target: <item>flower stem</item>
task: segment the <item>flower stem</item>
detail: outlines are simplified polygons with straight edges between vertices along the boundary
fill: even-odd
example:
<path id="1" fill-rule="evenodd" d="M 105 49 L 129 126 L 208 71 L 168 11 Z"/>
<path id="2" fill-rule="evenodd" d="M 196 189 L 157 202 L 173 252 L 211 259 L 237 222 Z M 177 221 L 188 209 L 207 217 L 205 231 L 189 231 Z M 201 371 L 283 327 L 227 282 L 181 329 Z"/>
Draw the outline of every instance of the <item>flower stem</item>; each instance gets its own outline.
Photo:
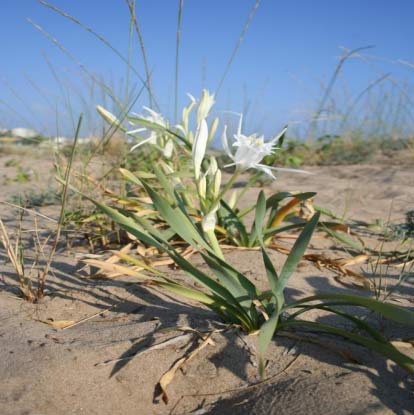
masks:
<path id="1" fill-rule="evenodd" d="M 208 238 L 216 255 L 221 259 L 224 260 L 224 256 L 216 236 L 214 229 L 213 229 L 206 232 Z"/>
<path id="2" fill-rule="evenodd" d="M 220 201 L 224 196 L 232 187 L 239 175 L 241 171 L 240 170 L 236 168 L 235 172 L 233 174 L 229 180 L 219 194 L 217 198 L 217 201 Z"/>

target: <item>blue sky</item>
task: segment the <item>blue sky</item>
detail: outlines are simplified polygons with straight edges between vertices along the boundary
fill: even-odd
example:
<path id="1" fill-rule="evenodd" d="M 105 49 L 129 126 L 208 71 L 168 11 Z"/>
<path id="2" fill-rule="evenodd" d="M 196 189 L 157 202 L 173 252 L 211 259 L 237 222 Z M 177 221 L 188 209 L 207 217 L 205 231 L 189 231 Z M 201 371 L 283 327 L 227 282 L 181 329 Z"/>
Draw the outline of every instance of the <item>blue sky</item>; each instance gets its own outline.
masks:
<path id="1" fill-rule="evenodd" d="M 367 61 L 353 58 L 346 62 L 335 89 L 339 103 L 345 94 L 351 100 L 371 82 L 386 72 L 400 82 L 413 80 L 414 69 L 403 62 L 414 63 L 414 2 L 409 0 L 293 0 L 288 2 L 262 0 L 254 18 L 217 99 L 216 111 L 247 111 L 247 129 L 272 134 L 288 121 L 293 125 L 308 118 L 321 96 L 321 86 L 328 81 L 336 66 L 342 47 L 351 48 L 376 45 L 365 54 L 373 56 Z M 109 85 L 123 98 L 126 73 L 125 64 L 109 49 L 80 27 L 33 0 L 1 0 L 0 51 L 2 59 L 0 90 L 0 127 L 31 126 L 47 134 L 71 134 L 73 121 L 81 110 L 86 115 L 84 134 L 94 127 L 94 105 L 103 104 L 111 108 L 111 103 L 103 97 L 102 89 L 95 85 L 84 71 L 28 22 L 28 17 L 58 40 L 88 71 Z M 214 92 L 255 0 L 184 0 L 180 62 L 179 101 L 180 107 L 187 102 L 186 91 L 198 96 L 203 86 Z M 175 38 L 179 0 L 137 0 L 137 13 L 145 43 L 156 96 L 162 112 L 173 118 L 174 102 Z M 129 15 L 125 0 L 53 0 L 53 4 L 72 15 L 101 34 L 125 56 L 128 52 Z M 135 36 L 132 51 L 134 65 L 143 77 L 144 71 L 138 43 Z M 134 111 L 149 103 L 145 92 L 138 98 Z M 132 98 L 141 85 L 135 77 L 131 82 Z"/>

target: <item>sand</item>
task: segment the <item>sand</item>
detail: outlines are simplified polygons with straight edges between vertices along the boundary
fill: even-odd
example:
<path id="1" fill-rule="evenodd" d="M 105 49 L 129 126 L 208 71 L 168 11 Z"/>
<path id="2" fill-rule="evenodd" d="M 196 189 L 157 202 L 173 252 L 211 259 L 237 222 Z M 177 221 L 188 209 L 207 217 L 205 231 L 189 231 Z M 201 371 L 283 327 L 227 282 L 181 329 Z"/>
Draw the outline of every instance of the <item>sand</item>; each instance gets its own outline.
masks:
<path id="1" fill-rule="evenodd" d="M 76 247 L 70 250 L 62 243 L 58 248 L 53 265 L 53 274 L 47 282 L 47 296 L 38 304 L 30 304 L 19 298 L 15 274 L 1 247 L 0 256 L 0 415 L 112 414 L 258 414 L 336 414 L 414 414 L 414 376 L 379 355 L 336 338 L 315 335 L 312 343 L 301 338 L 276 336 L 267 353 L 266 381 L 259 379 L 255 353 L 256 337 L 244 335 L 239 329 L 225 327 L 212 312 L 203 307 L 138 284 L 131 278 L 124 277 L 114 280 L 90 278 L 79 259 L 85 252 Z M 394 165 L 379 162 L 366 165 L 310 167 L 311 176 L 281 174 L 278 180 L 264 189 L 267 194 L 280 190 L 318 192 L 315 203 L 332 209 L 344 217 L 373 222 L 377 219 L 401 223 L 406 210 L 414 208 L 414 171 L 411 164 Z M 293 299 L 319 292 L 366 293 L 349 282 L 340 283 L 333 272 L 304 261 L 290 282 L 286 297 Z M 14 182 L 16 167 L 5 165 L 11 156 L 0 158 L 2 180 L 1 199 L 6 201 L 19 190 L 44 186 L 46 176 L 51 174 L 51 163 L 34 162 L 40 172 L 27 183 Z M 213 344 L 209 344 L 179 370 L 168 388 L 168 405 L 161 400 L 156 386 L 161 376 L 181 357 L 200 343 L 199 336 L 187 328 L 203 332 L 215 331 L 211 337 Z M 227 251 L 226 258 L 262 288 L 267 285 L 259 251 Z M 390 301 L 414 309 L 414 285 L 409 280 L 393 292 Z M 373 319 L 373 323 L 379 325 L 393 339 L 414 339 L 414 329 Z M 317 238 L 311 242 L 310 252 L 321 253 L 332 247 L 332 240 Z M 16 211 L 2 204 L 2 217 L 10 230 L 16 223 Z M 78 322 L 86 320 L 70 328 L 57 329 L 47 323 L 65 320 Z M 391 267 L 387 269 L 387 285 L 393 288 L 399 271 Z M 39 211 L 56 218 L 58 210 L 56 206 L 48 206 Z M 286 257 L 281 253 L 271 252 L 274 262 L 279 268 Z M 38 226 L 47 230 L 55 226 L 39 218 Z M 348 255 L 337 248 L 328 250 L 333 257 Z M 179 270 L 167 269 L 176 278 L 185 278 Z M 33 219 L 29 214 L 24 223 L 27 228 L 33 227 Z M 246 196 L 252 201 L 259 191 L 257 187 Z M 329 318 L 316 313 L 313 317 L 321 321 Z M 203 268 L 201 260 L 194 255 L 193 260 Z M 153 345 L 165 342 L 163 347 L 151 349 Z M 413 354 L 412 347 L 405 352 Z"/>

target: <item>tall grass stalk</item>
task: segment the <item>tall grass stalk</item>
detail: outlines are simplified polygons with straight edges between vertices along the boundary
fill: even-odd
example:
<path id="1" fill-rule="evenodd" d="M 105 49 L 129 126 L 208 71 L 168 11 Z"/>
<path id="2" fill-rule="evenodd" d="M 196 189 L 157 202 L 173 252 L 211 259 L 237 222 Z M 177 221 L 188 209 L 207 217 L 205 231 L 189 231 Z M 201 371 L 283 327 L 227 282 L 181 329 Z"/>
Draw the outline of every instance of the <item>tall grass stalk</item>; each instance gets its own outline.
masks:
<path id="1" fill-rule="evenodd" d="M 65 182 L 62 193 L 60 213 L 55 236 L 54 242 L 50 251 L 49 256 L 44 269 L 39 279 L 39 283 L 37 295 L 39 299 L 43 296 L 46 280 L 49 273 L 50 267 L 58 245 L 60 238 L 62 227 L 64 223 L 65 215 L 65 209 L 66 205 L 69 186 L 72 164 L 74 159 L 75 151 L 82 123 L 82 117 L 84 116 L 80 115 L 75 133 L 74 139 L 72 147 L 71 154 L 68 163 L 65 174 Z"/>
<path id="2" fill-rule="evenodd" d="M 174 123 L 176 124 L 178 121 L 178 98 L 179 76 L 179 54 L 181 35 L 182 13 L 183 10 L 184 0 L 179 0 L 178 17 L 177 22 L 176 43 L 175 66 L 175 81 L 174 104 Z"/>
<path id="3" fill-rule="evenodd" d="M 314 132 L 318 121 L 324 108 L 327 101 L 331 95 L 334 86 L 337 80 L 343 66 L 348 58 L 363 50 L 369 49 L 374 46 L 363 46 L 365 47 L 360 47 L 347 52 L 346 54 L 341 57 L 331 77 L 323 95 L 317 108 L 316 112 L 315 112 L 311 121 L 310 128 L 308 135 L 308 139 L 313 140 L 314 138 Z"/>
<path id="4" fill-rule="evenodd" d="M 44 0 L 36 0 L 41 4 L 46 7 L 59 14 L 63 17 L 69 20 L 78 25 L 96 38 L 114 53 L 122 62 L 126 64 L 129 68 L 138 78 L 146 86 L 146 81 L 139 73 L 134 66 L 131 65 L 129 57 L 130 56 L 126 57 L 121 54 L 118 49 L 113 46 L 106 38 L 97 32 L 92 28 L 73 16 L 66 12 L 51 4 Z"/>
<path id="5" fill-rule="evenodd" d="M 241 45 L 253 19 L 258 8 L 260 4 L 260 0 L 256 0 L 254 4 L 252 9 L 249 14 L 246 22 L 244 26 L 236 44 L 231 54 L 221 78 L 216 89 L 215 96 L 217 97 L 219 93 L 227 75 L 231 67 L 235 57 Z"/>
<path id="6" fill-rule="evenodd" d="M 149 103 L 151 108 L 155 105 L 157 106 L 152 87 L 151 72 L 149 68 L 148 62 L 144 40 L 142 34 L 136 13 L 136 0 L 125 0 L 127 4 L 135 30 L 137 34 L 139 41 L 142 56 L 146 74 L 146 81 L 149 99 Z"/>

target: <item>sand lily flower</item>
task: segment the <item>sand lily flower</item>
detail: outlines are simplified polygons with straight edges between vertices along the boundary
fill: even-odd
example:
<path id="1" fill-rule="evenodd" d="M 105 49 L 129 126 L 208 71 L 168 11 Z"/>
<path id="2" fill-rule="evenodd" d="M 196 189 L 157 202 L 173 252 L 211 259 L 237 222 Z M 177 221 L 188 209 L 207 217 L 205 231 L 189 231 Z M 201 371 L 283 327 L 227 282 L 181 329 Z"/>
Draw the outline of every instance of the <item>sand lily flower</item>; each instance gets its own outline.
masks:
<path id="1" fill-rule="evenodd" d="M 140 134 L 144 132 L 148 132 L 147 136 L 142 140 L 131 148 L 131 151 L 135 150 L 138 147 L 146 143 L 157 144 L 157 137 L 159 133 L 150 128 L 146 127 L 140 127 L 126 132 L 129 135 L 135 136 L 136 134 Z M 149 108 L 144 106 L 143 109 L 149 114 L 145 115 L 139 115 L 138 117 L 144 120 L 144 121 L 148 121 L 159 126 L 164 128 L 168 128 L 167 122 L 162 115 L 153 110 Z M 136 125 L 136 122 L 131 122 L 132 125 Z"/>
<path id="2" fill-rule="evenodd" d="M 142 140 L 133 146 L 130 151 L 133 151 L 144 144 L 148 143 L 156 146 L 162 153 L 165 158 L 171 158 L 174 146 L 172 140 L 163 136 L 162 128 L 169 129 L 168 121 L 166 121 L 162 115 L 151 109 L 144 106 L 143 109 L 148 113 L 144 115 L 137 116 L 144 121 L 142 122 L 149 122 L 157 126 L 161 127 L 161 131 L 151 128 L 151 126 L 144 126 L 128 131 L 126 134 L 137 137 L 137 133 Z M 130 121 L 131 125 L 138 125 L 139 121 L 134 122 Z M 140 134 L 144 132 L 144 135 Z"/>
<path id="3" fill-rule="evenodd" d="M 288 171 L 298 173 L 310 174 L 307 172 L 302 170 L 285 168 L 277 168 L 268 166 L 260 163 L 263 158 L 274 153 L 277 149 L 276 144 L 286 131 L 287 127 L 284 128 L 278 135 L 268 142 L 265 142 L 264 137 L 254 134 L 247 136 L 241 133 L 242 115 L 240 115 L 240 120 L 237 132 L 234 136 L 235 141 L 232 146 L 237 148 L 233 154 L 230 150 L 227 134 L 227 126 L 224 127 L 222 138 L 223 147 L 228 156 L 234 161 L 224 167 L 236 166 L 239 171 L 243 171 L 249 169 L 255 169 L 260 170 L 275 179 L 272 170 L 277 171 Z"/>

